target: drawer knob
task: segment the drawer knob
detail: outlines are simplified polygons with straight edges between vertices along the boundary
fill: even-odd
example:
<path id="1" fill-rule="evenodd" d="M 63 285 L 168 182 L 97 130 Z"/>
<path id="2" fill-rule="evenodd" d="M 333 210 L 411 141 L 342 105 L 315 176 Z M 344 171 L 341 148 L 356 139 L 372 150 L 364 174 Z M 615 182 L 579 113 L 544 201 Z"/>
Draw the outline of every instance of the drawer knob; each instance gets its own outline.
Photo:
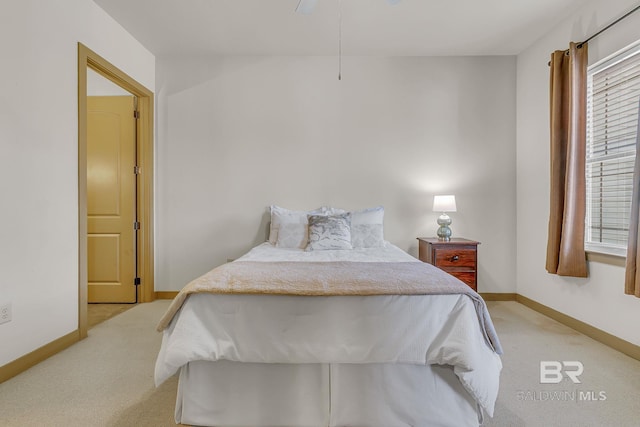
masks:
<path id="1" fill-rule="evenodd" d="M 451 257 L 450 261 L 454 262 L 459 260 L 459 256 L 457 255 L 455 255 Z"/>

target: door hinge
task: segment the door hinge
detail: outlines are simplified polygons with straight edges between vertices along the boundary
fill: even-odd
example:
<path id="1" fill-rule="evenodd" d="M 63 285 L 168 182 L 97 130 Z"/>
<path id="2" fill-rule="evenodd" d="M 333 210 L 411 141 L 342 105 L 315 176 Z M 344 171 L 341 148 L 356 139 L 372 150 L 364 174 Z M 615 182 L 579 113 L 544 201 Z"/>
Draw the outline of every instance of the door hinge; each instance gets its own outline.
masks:
<path id="1" fill-rule="evenodd" d="M 134 110 L 134 117 L 135 119 L 139 119 L 140 117 L 140 112 L 138 110 Z"/>
<path id="2" fill-rule="evenodd" d="M 136 277 L 134 280 L 134 285 L 137 286 L 141 284 L 141 280 L 140 277 Z"/>
<path id="3" fill-rule="evenodd" d="M 133 225 L 134 225 L 134 230 L 140 230 L 140 223 L 139 221 L 135 221 Z"/>
<path id="4" fill-rule="evenodd" d="M 136 175 L 141 173 L 141 170 L 139 166 L 134 166 L 134 174 L 136 174 Z"/>

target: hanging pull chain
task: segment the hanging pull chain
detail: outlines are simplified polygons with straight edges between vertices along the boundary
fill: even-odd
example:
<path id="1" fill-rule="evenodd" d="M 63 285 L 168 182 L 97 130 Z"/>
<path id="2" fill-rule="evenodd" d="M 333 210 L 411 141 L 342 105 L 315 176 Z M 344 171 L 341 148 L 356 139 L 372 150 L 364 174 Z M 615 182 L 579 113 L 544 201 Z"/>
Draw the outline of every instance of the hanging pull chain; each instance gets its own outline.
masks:
<path id="1" fill-rule="evenodd" d="M 338 4 L 339 12 L 338 14 L 339 20 L 339 66 L 338 78 L 339 82 L 341 79 L 342 57 L 342 0 L 338 0 Z"/>

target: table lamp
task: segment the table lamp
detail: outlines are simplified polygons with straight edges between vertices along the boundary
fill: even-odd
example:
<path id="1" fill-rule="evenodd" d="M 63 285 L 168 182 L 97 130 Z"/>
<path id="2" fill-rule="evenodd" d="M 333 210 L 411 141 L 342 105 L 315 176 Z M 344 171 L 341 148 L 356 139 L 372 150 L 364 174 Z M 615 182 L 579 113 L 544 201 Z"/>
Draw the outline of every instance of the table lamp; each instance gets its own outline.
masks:
<path id="1" fill-rule="evenodd" d="M 441 212 L 441 215 L 438 217 L 437 222 L 439 226 L 437 233 L 438 238 L 445 241 L 449 241 L 452 234 L 450 227 L 448 226 L 452 223 L 451 219 L 446 212 L 456 212 L 456 204 L 454 195 L 434 195 L 433 210 L 435 212 Z"/>

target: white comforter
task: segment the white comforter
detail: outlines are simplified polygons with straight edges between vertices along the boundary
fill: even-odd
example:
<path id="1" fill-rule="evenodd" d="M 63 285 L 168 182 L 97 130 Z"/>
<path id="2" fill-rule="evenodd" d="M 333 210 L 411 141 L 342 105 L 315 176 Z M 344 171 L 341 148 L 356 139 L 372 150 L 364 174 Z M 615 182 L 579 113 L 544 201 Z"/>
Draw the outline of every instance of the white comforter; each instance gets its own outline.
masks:
<path id="1" fill-rule="evenodd" d="M 388 242 L 383 247 L 369 248 L 360 248 L 349 250 L 332 250 L 308 251 L 297 249 L 279 248 L 267 242 L 253 248 L 247 253 L 235 261 L 260 261 L 264 262 L 287 261 L 323 262 L 338 261 L 365 262 L 421 262 L 396 246 Z"/>
<path id="2" fill-rule="evenodd" d="M 451 365 L 461 382 L 488 415 L 492 416 L 498 390 L 501 359 L 487 344 L 472 300 L 464 295 L 400 295 L 312 297 L 277 295 L 229 295 L 195 294 L 188 297 L 177 316 L 163 333 L 162 346 L 156 363 L 155 380 L 158 386 L 188 362 L 197 360 L 272 363 L 398 363 Z M 346 251 L 328 251 L 310 252 L 276 248 L 267 243 L 255 248 L 240 259 L 244 261 L 384 261 L 397 262 L 417 260 L 391 244 L 381 248 Z"/>

